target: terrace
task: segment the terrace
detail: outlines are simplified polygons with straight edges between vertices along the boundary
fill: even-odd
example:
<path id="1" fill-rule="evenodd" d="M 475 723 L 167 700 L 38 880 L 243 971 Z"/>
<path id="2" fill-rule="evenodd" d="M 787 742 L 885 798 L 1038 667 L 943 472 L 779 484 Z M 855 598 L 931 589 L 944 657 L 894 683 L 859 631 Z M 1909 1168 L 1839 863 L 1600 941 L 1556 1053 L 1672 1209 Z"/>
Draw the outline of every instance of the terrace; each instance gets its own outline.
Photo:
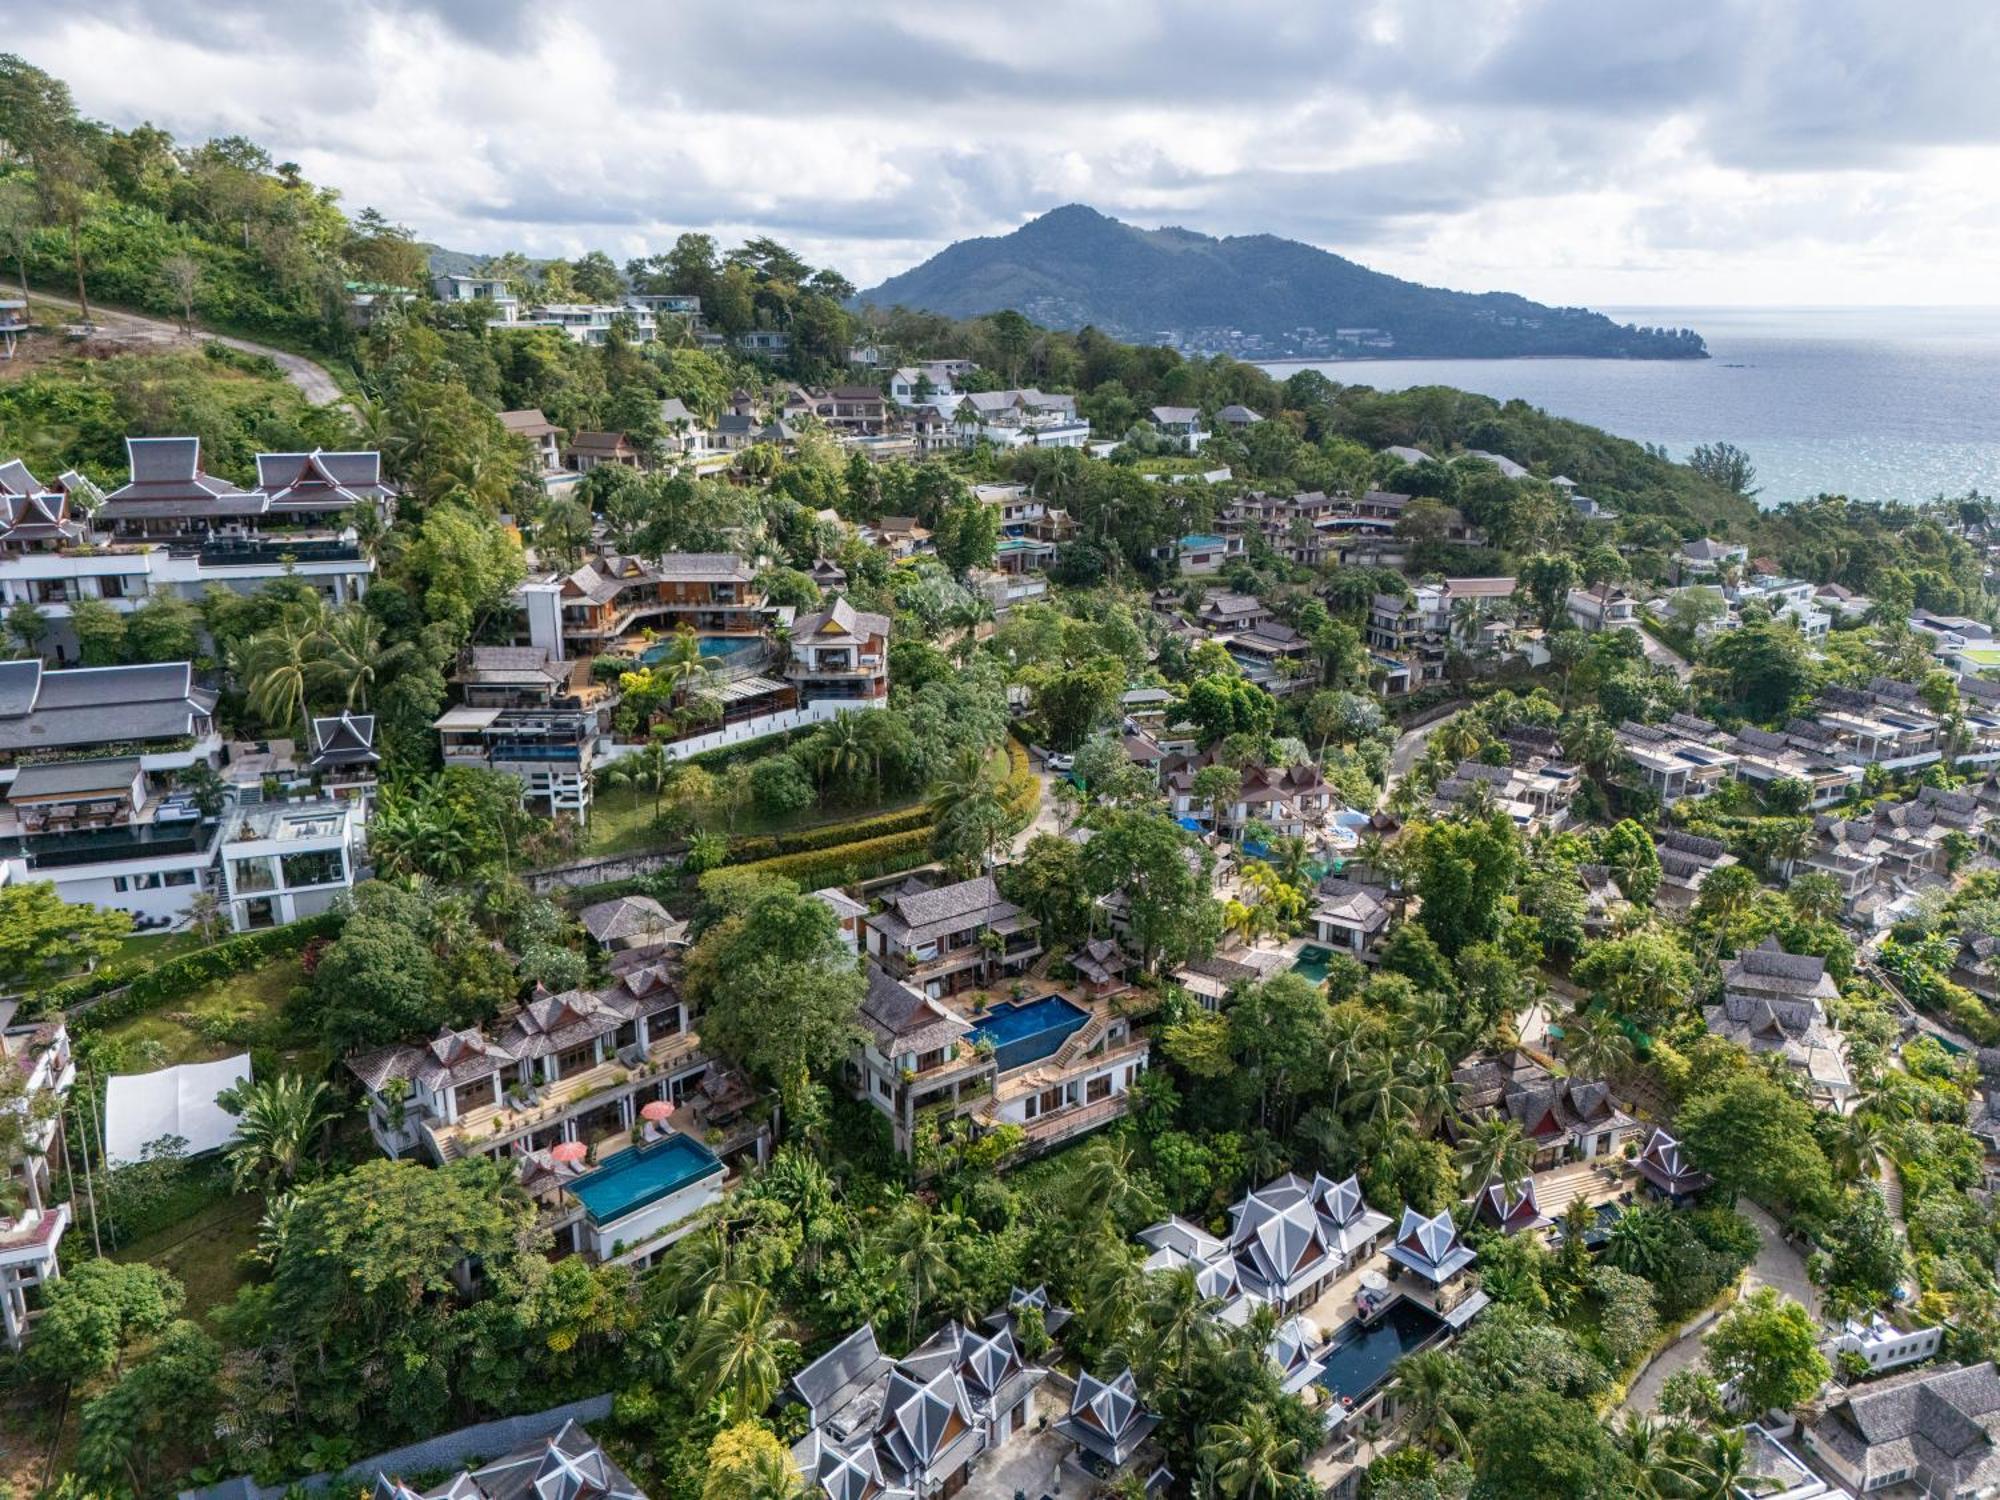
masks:
<path id="1" fill-rule="evenodd" d="M 673 1069 L 705 1060 L 698 1035 L 693 1031 L 657 1037 L 641 1057 L 626 1052 L 552 1083 L 537 1084 L 532 1093 L 510 1092 L 501 1102 L 464 1109 L 455 1123 L 424 1122 L 439 1155 L 446 1160 L 512 1143 L 517 1137 L 564 1122 L 577 1104 L 600 1099 L 604 1105 L 617 1105 L 632 1089 Z M 616 1129 L 599 1133 L 595 1142 L 601 1154 L 629 1143 L 629 1128 L 621 1123 Z"/>

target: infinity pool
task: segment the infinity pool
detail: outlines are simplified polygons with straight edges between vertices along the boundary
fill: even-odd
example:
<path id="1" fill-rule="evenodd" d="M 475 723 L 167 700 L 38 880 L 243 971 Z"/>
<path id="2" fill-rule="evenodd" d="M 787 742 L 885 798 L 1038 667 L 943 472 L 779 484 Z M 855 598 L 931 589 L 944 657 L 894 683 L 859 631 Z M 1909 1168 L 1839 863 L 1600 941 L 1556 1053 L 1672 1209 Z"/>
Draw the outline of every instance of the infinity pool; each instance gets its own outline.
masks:
<path id="1" fill-rule="evenodd" d="M 1050 995 L 1026 1002 L 1001 1002 L 993 1006 L 968 1034 L 971 1041 L 989 1040 L 994 1045 L 996 1058 L 1003 1072 L 1044 1059 L 1056 1052 L 1069 1037 L 1089 1020 L 1089 1012 L 1058 995 Z"/>
<path id="2" fill-rule="evenodd" d="M 1400 1298 L 1374 1324 L 1364 1327 L 1357 1322 L 1346 1324 L 1334 1337 L 1334 1346 L 1323 1358 L 1324 1370 L 1318 1381 L 1337 1399 L 1344 1398 L 1358 1407 L 1382 1384 L 1400 1359 L 1434 1341 L 1445 1329 L 1444 1321 L 1420 1305 Z"/>
<path id="3" fill-rule="evenodd" d="M 676 1134 L 661 1142 L 632 1148 L 613 1157 L 608 1164 L 569 1182 L 568 1189 L 582 1204 L 592 1221 L 602 1227 L 707 1177 L 724 1172 L 721 1162 L 704 1144 L 688 1136 Z"/>

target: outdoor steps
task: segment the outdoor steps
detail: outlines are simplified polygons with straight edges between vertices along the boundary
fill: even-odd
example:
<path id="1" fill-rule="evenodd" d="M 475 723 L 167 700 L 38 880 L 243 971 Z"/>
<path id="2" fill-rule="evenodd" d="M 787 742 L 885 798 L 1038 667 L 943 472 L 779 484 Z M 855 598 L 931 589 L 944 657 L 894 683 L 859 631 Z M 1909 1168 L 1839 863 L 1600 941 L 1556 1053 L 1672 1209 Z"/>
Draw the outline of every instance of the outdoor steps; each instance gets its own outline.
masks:
<path id="1" fill-rule="evenodd" d="M 1069 1068 L 1103 1038 L 1111 1023 L 1111 1017 L 1101 1014 L 1094 1014 L 1089 1021 L 1070 1036 L 1050 1060 L 1050 1065 L 1059 1068 Z"/>

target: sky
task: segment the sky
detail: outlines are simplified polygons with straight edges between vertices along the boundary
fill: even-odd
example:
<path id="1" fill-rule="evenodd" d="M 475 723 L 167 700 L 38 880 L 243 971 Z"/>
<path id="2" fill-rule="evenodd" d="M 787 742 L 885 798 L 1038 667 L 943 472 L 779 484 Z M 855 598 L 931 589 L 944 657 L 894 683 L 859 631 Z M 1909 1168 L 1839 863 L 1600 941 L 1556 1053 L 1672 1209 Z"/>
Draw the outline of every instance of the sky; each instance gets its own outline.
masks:
<path id="1" fill-rule="evenodd" d="M 428 240 L 463 251 L 569 255 L 599 247 L 621 261 L 701 229 L 725 243 L 768 232 L 866 287 L 961 238 L 1003 233 L 1061 203 L 1082 202 L 1132 223 L 1299 238 L 1399 276 L 1466 290 L 1508 289 L 1550 303 L 1610 306 L 1990 304 L 2000 300 L 2000 114 L 1990 104 L 2000 11 L 1990 0 L 1286 0 L 1073 0 L 1033 7 L 861 0 L 0 0 L 0 47 L 68 80 L 84 113 L 122 127 L 148 119 L 184 140 L 239 133 Z"/>

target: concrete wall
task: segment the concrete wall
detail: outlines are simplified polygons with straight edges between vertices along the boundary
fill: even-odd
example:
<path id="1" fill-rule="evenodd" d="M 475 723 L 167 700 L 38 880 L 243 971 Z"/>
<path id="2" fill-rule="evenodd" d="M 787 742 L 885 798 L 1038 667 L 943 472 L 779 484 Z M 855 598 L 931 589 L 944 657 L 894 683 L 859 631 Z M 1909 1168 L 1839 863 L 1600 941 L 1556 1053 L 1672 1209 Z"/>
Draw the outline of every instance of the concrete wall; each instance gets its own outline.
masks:
<path id="1" fill-rule="evenodd" d="M 835 699 L 817 701 L 800 708 L 754 718 L 707 733 L 668 743 L 665 748 L 670 758 L 681 759 L 736 745 L 791 730 L 810 727 L 830 720 L 847 711 L 885 706 L 886 699 Z M 644 747 L 642 742 L 603 744 L 596 760 L 600 766 L 637 752 Z"/>
<path id="2" fill-rule="evenodd" d="M 539 895 L 570 887 L 592 886 L 647 876 L 679 867 L 682 855 L 675 853 L 643 853 L 586 860 L 527 874 L 523 878 L 529 889 Z"/>

